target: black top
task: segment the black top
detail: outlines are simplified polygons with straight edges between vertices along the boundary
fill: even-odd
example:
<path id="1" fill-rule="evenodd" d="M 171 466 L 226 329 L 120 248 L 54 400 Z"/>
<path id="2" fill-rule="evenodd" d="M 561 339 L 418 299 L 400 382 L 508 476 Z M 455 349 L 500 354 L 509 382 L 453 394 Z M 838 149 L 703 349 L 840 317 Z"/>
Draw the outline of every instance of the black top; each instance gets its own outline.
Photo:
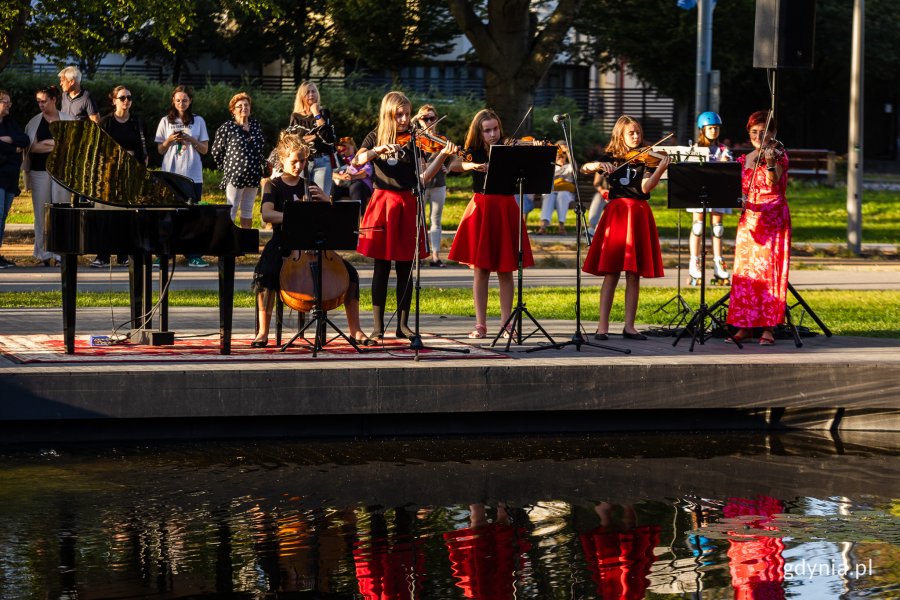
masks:
<path id="1" fill-rule="evenodd" d="M 402 147 L 398 155 L 380 156 L 370 161 L 373 166 L 373 180 L 374 188 L 395 191 L 411 190 L 416 187 L 416 177 L 415 162 L 416 151 L 411 142 Z M 377 133 L 373 131 L 366 136 L 360 148 L 373 149 L 377 144 Z"/>
<path id="2" fill-rule="evenodd" d="M 472 171 L 472 188 L 474 193 L 483 193 L 485 185 L 486 173 L 479 171 Z M 466 152 L 472 154 L 472 162 L 479 164 L 484 164 L 489 162 L 488 150 L 482 148 L 475 150 L 467 149 Z"/>
<path id="3" fill-rule="evenodd" d="M 334 129 L 329 110 L 323 108 L 320 113 L 326 124 L 316 131 L 317 136 L 314 142 L 314 152 L 310 158 L 316 158 L 320 156 L 328 156 L 334 151 L 335 139 Z M 300 126 L 308 132 L 319 127 L 314 115 L 302 115 L 299 113 L 292 113 L 290 120 L 289 126 Z"/>
<path id="4" fill-rule="evenodd" d="M 236 188 L 255 188 L 259 186 L 259 181 L 263 174 L 264 156 L 263 152 L 264 142 L 261 126 L 258 120 L 251 118 L 249 122 L 249 130 L 238 124 L 233 120 L 222 124 L 216 131 L 211 153 L 216 163 L 224 174 L 221 184 L 223 188 L 229 183 Z"/>
<path id="5" fill-rule="evenodd" d="M 35 171 L 46 171 L 46 164 L 50 153 L 38 153 L 32 152 L 30 155 L 30 170 Z M 37 129 L 35 137 L 35 141 L 41 141 L 49 139 L 53 139 L 50 129 L 48 120 L 42 116 Z"/>
<path id="6" fill-rule="evenodd" d="M 645 201 L 650 199 L 650 194 L 642 192 L 642 180 L 651 176 L 654 170 L 646 168 L 645 164 L 638 162 L 634 162 L 619 167 L 614 171 L 606 176 L 609 186 L 608 200 L 619 198 L 631 198 Z M 600 157 L 600 162 L 611 162 L 615 160 L 608 155 Z"/>
<path id="7" fill-rule="evenodd" d="M 125 150 L 133 155 L 140 164 L 144 164 L 147 156 L 146 141 L 146 131 L 143 122 L 135 115 L 130 113 L 128 121 L 121 123 L 116 119 L 114 114 L 110 114 L 101 119 L 100 126 L 106 132 Z"/>
<path id="8" fill-rule="evenodd" d="M 0 137 L 8 136 L 12 138 L 12 144 L 0 140 L 0 188 L 7 192 L 11 192 L 16 196 L 19 192 L 18 186 L 19 174 L 23 157 L 22 150 L 28 147 L 30 140 L 21 127 L 11 118 L 7 116 L 0 123 Z"/>
<path id="9" fill-rule="evenodd" d="M 273 204 L 276 211 L 283 212 L 286 202 L 303 200 L 305 196 L 305 186 L 303 178 L 299 178 L 297 185 L 288 185 L 280 176 L 269 180 L 264 187 L 262 199 L 262 204 L 269 202 Z M 280 243 L 282 228 L 282 224 L 273 224 L 273 234 L 272 239 Z"/>

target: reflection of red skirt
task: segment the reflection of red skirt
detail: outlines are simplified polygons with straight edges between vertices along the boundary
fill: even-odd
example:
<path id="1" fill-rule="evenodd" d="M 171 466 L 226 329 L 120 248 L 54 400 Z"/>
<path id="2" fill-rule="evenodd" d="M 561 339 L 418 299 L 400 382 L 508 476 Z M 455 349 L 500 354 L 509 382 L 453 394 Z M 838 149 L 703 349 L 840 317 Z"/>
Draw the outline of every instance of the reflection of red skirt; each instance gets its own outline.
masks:
<path id="1" fill-rule="evenodd" d="M 416 230 L 416 202 L 411 190 L 395 191 L 376 189 L 369 202 L 362 220 L 360 237 L 357 250 L 361 254 L 370 258 L 403 261 L 411 261 L 415 258 L 414 253 Z M 419 242 L 419 259 L 428 256 L 425 246 L 423 228 L 423 235 Z"/>
<path id="2" fill-rule="evenodd" d="M 582 271 L 595 275 L 617 274 L 623 271 L 636 273 L 645 278 L 662 277 L 664 273 L 658 233 L 652 211 L 647 201 L 628 198 L 617 198 L 609 202 L 603 212 L 587 256 L 582 267 Z"/>
<path id="3" fill-rule="evenodd" d="M 450 260 L 495 272 L 511 272 L 518 270 L 518 243 L 520 212 L 515 197 L 511 195 L 487 195 L 475 193 L 467 207 L 461 220 L 448 256 Z M 529 267 L 535 265 L 527 232 L 523 231 L 523 267 Z"/>

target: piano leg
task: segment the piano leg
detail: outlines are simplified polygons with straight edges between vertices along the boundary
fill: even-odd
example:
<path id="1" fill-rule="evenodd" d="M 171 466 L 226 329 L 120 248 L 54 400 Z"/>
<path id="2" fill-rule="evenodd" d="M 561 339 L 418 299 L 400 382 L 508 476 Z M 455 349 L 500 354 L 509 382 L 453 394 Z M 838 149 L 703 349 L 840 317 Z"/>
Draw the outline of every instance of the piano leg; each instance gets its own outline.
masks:
<path id="1" fill-rule="evenodd" d="M 152 318 L 152 310 L 153 304 L 152 295 L 153 291 L 152 274 L 152 264 L 150 261 L 150 255 L 145 255 L 145 267 L 142 275 L 143 279 L 142 300 L 142 318 L 140 322 L 141 326 L 140 330 L 147 330 L 152 329 L 153 325 Z"/>
<path id="2" fill-rule="evenodd" d="M 74 345 L 76 325 L 77 268 L 78 255 L 64 253 L 61 257 L 61 277 L 63 320 L 64 340 L 66 354 L 74 354 Z"/>
<path id="3" fill-rule="evenodd" d="M 168 331 L 168 291 L 169 269 L 169 261 L 170 257 L 167 255 L 161 255 L 159 258 L 159 292 L 160 296 L 159 301 L 159 314 L 160 324 L 159 331 L 163 332 Z M 173 261 L 175 257 L 171 257 Z"/>
<path id="4" fill-rule="evenodd" d="M 129 301 L 132 321 L 130 329 L 132 332 L 140 328 L 143 318 L 144 313 L 143 306 L 143 293 L 145 281 L 145 274 L 144 269 L 146 262 L 144 254 L 136 254 L 129 257 Z"/>
<path id="5" fill-rule="evenodd" d="M 219 270 L 219 302 L 220 324 L 220 354 L 229 356 L 231 347 L 234 281 L 235 275 L 235 256 L 219 256 L 218 264 Z"/>

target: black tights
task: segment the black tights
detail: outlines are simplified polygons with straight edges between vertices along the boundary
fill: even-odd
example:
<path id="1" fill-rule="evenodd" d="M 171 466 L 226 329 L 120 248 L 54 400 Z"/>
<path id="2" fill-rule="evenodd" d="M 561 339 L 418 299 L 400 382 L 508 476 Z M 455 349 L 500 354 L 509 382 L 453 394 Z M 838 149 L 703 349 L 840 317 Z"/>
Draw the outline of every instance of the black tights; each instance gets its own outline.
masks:
<path id="1" fill-rule="evenodd" d="M 410 277 L 413 261 L 394 261 L 397 279 L 396 288 L 398 311 L 409 311 L 412 297 L 412 282 Z M 372 302 L 374 306 L 384 307 L 386 302 L 388 282 L 390 274 L 391 260 L 375 259 L 374 264 L 372 283 Z"/>

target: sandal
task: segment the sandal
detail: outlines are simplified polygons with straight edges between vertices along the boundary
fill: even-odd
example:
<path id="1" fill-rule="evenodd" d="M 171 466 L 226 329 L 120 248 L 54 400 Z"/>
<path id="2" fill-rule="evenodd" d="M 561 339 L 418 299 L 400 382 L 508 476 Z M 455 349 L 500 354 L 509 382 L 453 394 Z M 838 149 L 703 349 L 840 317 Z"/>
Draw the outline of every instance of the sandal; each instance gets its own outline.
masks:
<path id="1" fill-rule="evenodd" d="M 358 346 L 372 346 L 377 345 L 376 341 L 368 337 L 364 334 L 361 334 L 354 337 L 354 340 Z"/>
<path id="2" fill-rule="evenodd" d="M 509 339 L 513 337 L 514 335 L 514 329 L 512 325 L 510 324 L 505 327 L 501 333 L 501 337 L 504 339 Z"/>
<path id="3" fill-rule="evenodd" d="M 747 340 L 752 341 L 752 330 L 740 330 L 732 336 L 725 337 L 725 343 L 733 344 L 736 343 L 741 343 Z M 739 335 L 741 331 L 746 332 L 741 335 Z"/>
<path id="4" fill-rule="evenodd" d="M 758 341 L 759 345 L 764 346 L 770 346 L 775 344 L 774 334 L 770 331 L 763 332 Z"/>
<path id="5" fill-rule="evenodd" d="M 485 338 L 487 333 L 487 329 L 486 325 L 482 324 L 476 324 L 475 329 L 469 333 L 467 337 L 470 339 L 481 339 Z"/>

